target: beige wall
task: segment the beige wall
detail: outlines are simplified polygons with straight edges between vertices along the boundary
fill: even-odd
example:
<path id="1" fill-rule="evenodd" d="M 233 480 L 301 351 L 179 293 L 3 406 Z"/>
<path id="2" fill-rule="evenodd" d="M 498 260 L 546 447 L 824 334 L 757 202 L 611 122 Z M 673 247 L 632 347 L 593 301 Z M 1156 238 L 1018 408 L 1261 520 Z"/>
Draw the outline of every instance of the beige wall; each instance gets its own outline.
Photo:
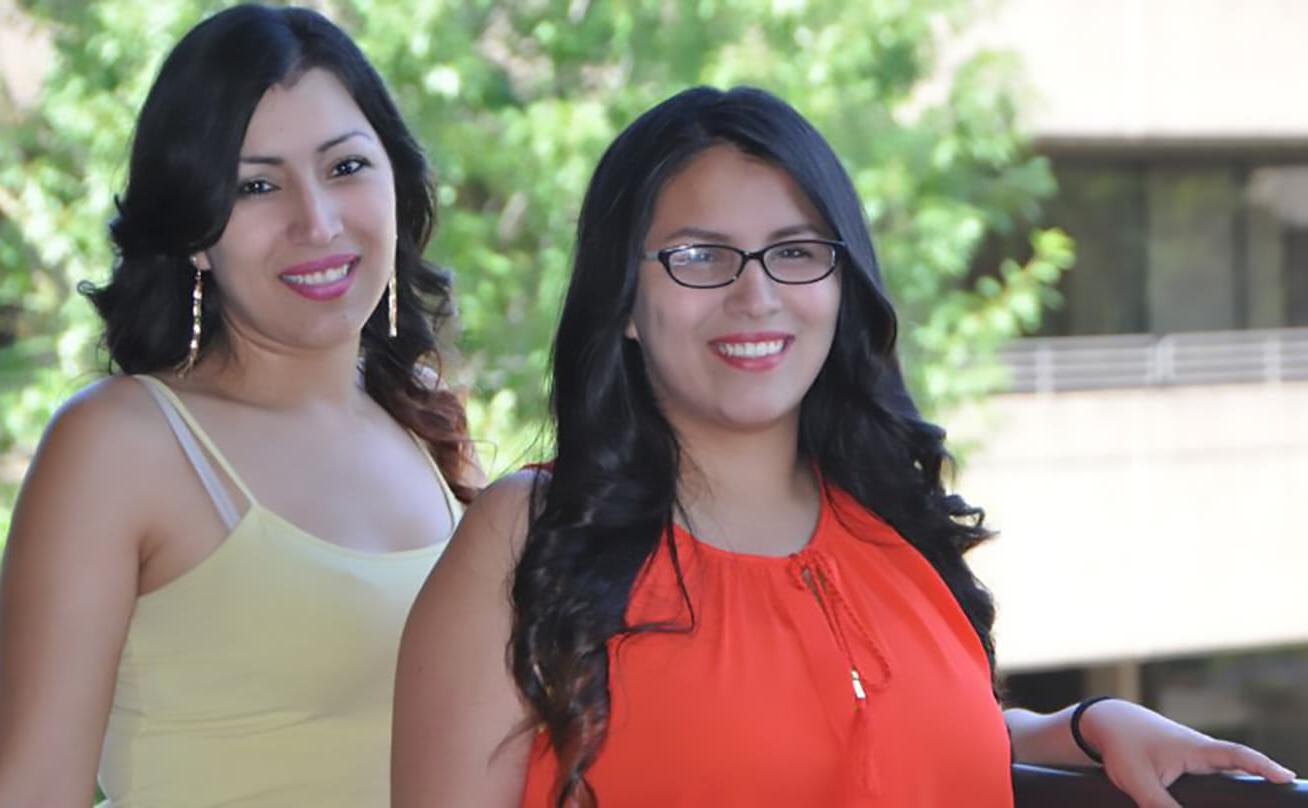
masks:
<path id="1" fill-rule="evenodd" d="M 1002 536 L 971 555 L 976 571 L 995 593 L 1000 610 L 997 628 L 1000 664 L 1016 670 L 1308 641 L 1308 529 L 1304 517 L 1308 496 L 1308 382 L 1276 385 L 1205 386 L 1001 396 L 952 420 L 953 433 L 964 440 L 984 434 L 988 443 L 969 458 L 958 487 L 971 501 L 984 506 Z"/>
<path id="2" fill-rule="evenodd" d="M 1044 138 L 1137 139 L 1302 139 L 1308 135 L 1308 108 L 1302 88 L 1308 76 L 1308 5 L 1304 0 L 977 0 L 987 11 L 982 26 L 945 48 L 947 64 L 980 45 L 1010 49 L 1021 55 L 1034 94 L 1030 120 L 1036 134 Z"/>
<path id="3" fill-rule="evenodd" d="M 0 90 L 19 109 L 25 109 L 35 102 L 44 72 L 52 56 L 52 48 L 48 32 L 38 30 L 18 9 L 14 0 L 0 0 Z"/>

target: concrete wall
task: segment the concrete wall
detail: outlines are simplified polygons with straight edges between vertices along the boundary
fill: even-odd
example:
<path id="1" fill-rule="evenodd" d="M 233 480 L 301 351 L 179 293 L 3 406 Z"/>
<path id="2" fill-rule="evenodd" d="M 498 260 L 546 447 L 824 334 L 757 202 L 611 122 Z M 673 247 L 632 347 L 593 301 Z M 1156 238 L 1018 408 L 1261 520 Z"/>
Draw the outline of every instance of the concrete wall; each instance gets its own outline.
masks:
<path id="1" fill-rule="evenodd" d="M 1015 50 L 1023 59 L 1034 94 L 1030 120 L 1036 134 L 1042 138 L 1153 140 L 1303 139 L 1308 133 L 1308 104 L 1303 103 L 1303 81 L 1308 72 L 1308 2 L 1293 0 L 977 0 L 988 11 L 981 27 L 945 50 L 957 53 L 981 45 Z"/>
<path id="2" fill-rule="evenodd" d="M 49 33 L 37 28 L 21 12 L 13 0 L 0 0 L 0 92 L 17 109 L 25 109 L 34 103 L 39 92 L 41 80 L 53 54 Z"/>
<path id="3" fill-rule="evenodd" d="M 1304 519 L 1308 493 L 1308 383 L 1277 385 L 1228 385 L 1000 396 L 947 422 L 962 440 L 986 435 L 986 445 L 968 458 L 958 486 L 968 499 L 983 506 L 1002 536 L 972 553 L 974 568 L 995 593 L 1000 609 L 997 630 L 1000 663 L 1015 670 L 1308 642 L 1308 528 Z"/>

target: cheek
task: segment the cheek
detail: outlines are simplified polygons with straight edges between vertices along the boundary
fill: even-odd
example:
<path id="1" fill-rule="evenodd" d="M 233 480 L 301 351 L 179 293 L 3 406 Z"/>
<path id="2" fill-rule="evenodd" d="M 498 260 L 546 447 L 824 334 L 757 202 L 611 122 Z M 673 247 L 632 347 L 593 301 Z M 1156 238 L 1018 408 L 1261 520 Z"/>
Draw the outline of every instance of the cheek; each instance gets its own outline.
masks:
<path id="1" fill-rule="evenodd" d="M 657 353 L 664 340 L 663 330 L 657 310 L 648 306 L 642 296 L 638 295 L 629 317 L 624 334 L 637 342 L 648 363 L 652 352 Z"/>
<path id="2" fill-rule="evenodd" d="M 219 241 L 210 251 L 216 263 L 238 264 L 250 262 L 270 241 L 277 228 L 281 217 L 274 205 L 237 205 L 226 225 Z"/>
<path id="3" fill-rule="evenodd" d="M 841 291 L 839 283 L 833 280 L 830 284 L 823 283 L 813 290 L 814 294 L 806 303 L 805 308 L 806 319 L 814 326 L 823 328 L 834 333 L 838 319 L 841 301 Z"/>
<path id="4" fill-rule="evenodd" d="M 366 200 L 364 207 L 364 215 L 369 216 L 377 230 L 387 233 L 394 233 L 397 228 L 397 204 L 393 191 L 388 187 L 382 192 L 375 194 L 372 199 Z"/>
<path id="5" fill-rule="evenodd" d="M 639 300 L 633 310 L 628 329 L 641 344 L 645 353 L 665 357 L 683 357 L 700 337 L 704 319 L 709 316 L 695 299 L 671 298 L 649 302 L 643 306 Z"/>
<path id="6" fill-rule="evenodd" d="M 647 374 L 656 387 L 661 385 L 661 380 L 668 375 L 676 357 L 685 353 L 678 344 L 678 327 L 668 321 L 668 313 L 638 296 L 629 319 L 626 334 L 636 341 L 643 358 Z"/>
<path id="7" fill-rule="evenodd" d="M 388 266 L 396 260 L 399 231 L 394 206 L 386 204 L 360 205 L 356 214 L 351 217 L 349 229 L 356 244 L 366 254 L 371 254 Z"/>
<path id="8" fill-rule="evenodd" d="M 625 334 L 639 342 L 647 362 L 654 361 L 666 367 L 679 366 L 692 362 L 713 330 L 711 325 L 723 302 L 717 290 L 695 290 L 675 285 L 663 272 L 662 267 L 644 267 L 639 277 L 636 295 Z"/>
<path id="9" fill-rule="evenodd" d="M 377 181 L 369 187 L 369 193 L 363 195 L 363 213 L 371 217 L 373 226 L 379 231 L 389 236 L 394 236 L 398 229 L 397 214 L 398 206 L 396 190 L 393 177 L 388 173 L 383 176 L 377 176 Z"/>
<path id="10" fill-rule="evenodd" d="M 650 278 L 642 269 L 637 277 L 637 286 L 624 334 L 629 338 L 641 343 L 642 351 L 647 352 L 650 346 L 646 341 L 656 341 L 656 332 L 658 328 L 657 312 L 659 299 L 657 288 L 651 288 Z"/>

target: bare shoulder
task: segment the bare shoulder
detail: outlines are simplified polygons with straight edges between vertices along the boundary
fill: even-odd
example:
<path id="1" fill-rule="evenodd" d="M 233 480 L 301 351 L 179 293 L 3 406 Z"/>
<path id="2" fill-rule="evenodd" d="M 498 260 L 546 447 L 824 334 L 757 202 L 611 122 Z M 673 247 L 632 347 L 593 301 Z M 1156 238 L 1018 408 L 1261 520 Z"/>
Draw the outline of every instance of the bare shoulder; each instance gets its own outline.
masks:
<path id="1" fill-rule="evenodd" d="M 140 451 L 153 445 L 166 446 L 169 436 L 166 430 L 161 430 L 162 416 L 143 384 L 129 377 L 115 376 L 95 381 L 78 391 L 59 407 L 47 428 L 43 445 L 73 442 L 85 452 L 117 454 L 124 451 Z"/>
<path id="2" fill-rule="evenodd" d="M 523 471 L 498 480 L 479 495 L 465 513 L 449 545 L 418 596 L 405 627 L 397 662 L 392 752 L 392 805 L 401 808 L 435 805 L 460 806 L 509 806 L 519 804 L 532 735 L 520 731 L 529 716 L 505 659 L 512 631 L 512 608 L 508 590 L 515 561 L 526 535 L 531 497 L 541 472 Z"/>
<path id="3" fill-rule="evenodd" d="M 140 496 L 163 490 L 176 478 L 173 438 L 151 396 L 138 381 L 123 377 L 112 377 L 96 381 L 74 394 L 55 412 L 37 448 L 20 493 L 19 504 L 26 511 L 48 502 L 52 506 L 76 500 L 84 516 L 100 508 L 126 512 L 113 503 L 141 501 Z M 130 522 L 141 528 L 148 517 L 139 507 L 131 515 Z"/>
<path id="4" fill-rule="evenodd" d="M 485 488 L 474 500 L 468 508 L 465 521 L 470 518 L 507 535 L 524 533 L 532 496 L 543 481 L 544 472 L 533 469 L 525 469 L 500 478 Z"/>
<path id="5" fill-rule="evenodd" d="M 526 539 L 531 500 L 545 472 L 530 469 L 516 472 L 499 479 L 483 490 L 467 508 L 438 566 L 470 567 L 481 575 L 503 576 L 514 566 Z"/>

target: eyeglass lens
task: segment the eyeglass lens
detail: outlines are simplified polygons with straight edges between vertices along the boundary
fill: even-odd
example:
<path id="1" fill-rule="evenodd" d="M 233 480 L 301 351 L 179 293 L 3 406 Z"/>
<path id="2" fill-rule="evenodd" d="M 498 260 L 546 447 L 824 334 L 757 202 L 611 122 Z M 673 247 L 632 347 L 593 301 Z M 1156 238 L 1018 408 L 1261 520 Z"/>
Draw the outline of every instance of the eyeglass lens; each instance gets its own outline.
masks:
<path id="1" fill-rule="evenodd" d="M 684 284 L 696 286 L 724 285 L 734 279 L 743 268 L 745 257 L 742 252 L 730 247 L 713 245 L 692 245 L 667 253 L 667 264 L 675 279 Z M 836 260 L 836 248 L 829 244 L 807 241 L 790 241 L 772 245 L 764 251 L 762 258 L 769 275 L 780 283 L 806 283 L 818 280 L 830 271 Z"/>

